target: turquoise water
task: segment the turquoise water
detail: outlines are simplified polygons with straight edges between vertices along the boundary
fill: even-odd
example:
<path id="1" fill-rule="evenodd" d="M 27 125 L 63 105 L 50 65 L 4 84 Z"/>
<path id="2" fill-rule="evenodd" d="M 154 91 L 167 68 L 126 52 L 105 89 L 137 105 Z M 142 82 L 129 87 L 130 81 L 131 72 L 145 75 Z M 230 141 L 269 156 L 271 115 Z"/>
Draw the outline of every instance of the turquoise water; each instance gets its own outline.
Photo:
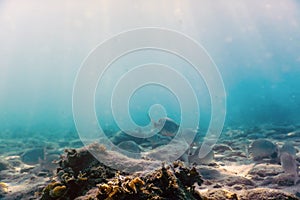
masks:
<path id="1" fill-rule="evenodd" d="M 217 66 L 223 79 L 227 97 L 226 126 L 253 126 L 266 123 L 283 124 L 300 123 L 300 4 L 297 0 L 277 1 L 253 1 L 249 2 L 223 1 L 216 3 L 208 1 L 170 2 L 157 7 L 155 3 L 130 1 L 126 3 L 116 2 L 104 2 L 87 4 L 83 2 L 52 1 L 45 4 L 38 2 L 15 3 L 5 0 L 0 2 L 0 132 L 2 137 L 45 135 L 60 136 L 77 135 L 72 110 L 72 92 L 77 73 L 83 61 L 92 49 L 97 45 L 110 37 L 123 31 L 141 27 L 160 27 L 175 30 L 190 36 L 204 47 Z M 153 103 L 149 96 L 160 97 L 155 101 L 164 105 L 169 117 L 177 121 L 180 120 L 179 104 L 170 92 L 150 86 L 132 96 L 129 108 L 133 119 L 138 125 L 145 125 L 150 122 L 146 112 Z M 192 71 L 183 72 L 197 90 L 201 115 L 200 127 L 207 127 L 211 116 L 211 106 L 208 92 L 202 80 L 194 79 Z M 110 113 L 103 112 L 110 106 L 107 102 L 101 102 L 102 87 L 96 89 L 96 112 L 105 129 L 117 129 Z M 185 65 L 171 55 L 149 51 L 145 51 L 139 55 L 139 61 L 154 60 L 158 61 L 171 60 L 175 63 Z M 136 62 L 132 56 L 120 62 L 131 64 Z M 110 90 L 111 84 L 105 89 Z"/>

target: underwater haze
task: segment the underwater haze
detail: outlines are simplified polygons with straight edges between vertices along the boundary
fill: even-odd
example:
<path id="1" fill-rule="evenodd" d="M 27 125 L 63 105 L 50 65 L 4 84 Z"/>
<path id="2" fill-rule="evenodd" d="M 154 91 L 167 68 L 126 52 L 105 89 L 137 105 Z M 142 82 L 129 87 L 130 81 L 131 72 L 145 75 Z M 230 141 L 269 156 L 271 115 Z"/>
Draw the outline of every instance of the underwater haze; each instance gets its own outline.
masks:
<path id="1" fill-rule="evenodd" d="M 17 1 L 1 0 L 0 5 L 0 131 L 2 137 L 29 135 L 77 134 L 72 111 L 72 92 L 77 73 L 84 60 L 97 45 L 120 32 L 143 27 L 159 27 L 178 31 L 194 39 L 204 47 L 218 68 L 223 80 L 226 93 L 226 126 L 250 126 L 269 123 L 278 124 L 300 123 L 300 2 L 296 0 L 271 0 L 237 1 L 231 0 L 211 1 L 207 0 L 195 1 L 137 1 L 133 0 L 123 1 L 50 1 L 44 2 L 32 0 L 26 1 Z M 147 113 L 150 106 L 155 103 L 148 95 L 160 97 L 158 102 L 165 106 L 168 116 L 178 122 L 180 118 L 179 104 L 172 93 L 150 86 L 133 95 L 129 108 L 132 118 L 139 126 L 150 123 Z M 186 71 L 186 78 L 192 82 L 198 96 L 201 117 L 200 127 L 207 127 L 211 116 L 211 106 L 209 94 L 203 80 L 194 80 L 192 71 Z M 185 63 L 162 52 L 158 53 L 150 50 L 122 59 L 118 65 L 133 64 L 142 62 L 172 60 L 173 65 L 185 66 Z M 95 109 L 106 130 L 116 125 L 110 112 L 104 112 L 110 104 L 101 101 L 104 89 L 97 87 Z M 113 86 L 114 72 L 111 73 L 106 90 L 110 91 Z M 135 60 L 136 55 L 140 61 Z"/>
<path id="2" fill-rule="evenodd" d="M 10 200 L 21 199 L 41 199 L 45 200 L 64 199 L 223 199 L 300 199 L 300 0 L 220 0 L 216 1 L 206 0 L 61 0 L 42 1 L 36 0 L 0 0 L 0 199 Z"/>

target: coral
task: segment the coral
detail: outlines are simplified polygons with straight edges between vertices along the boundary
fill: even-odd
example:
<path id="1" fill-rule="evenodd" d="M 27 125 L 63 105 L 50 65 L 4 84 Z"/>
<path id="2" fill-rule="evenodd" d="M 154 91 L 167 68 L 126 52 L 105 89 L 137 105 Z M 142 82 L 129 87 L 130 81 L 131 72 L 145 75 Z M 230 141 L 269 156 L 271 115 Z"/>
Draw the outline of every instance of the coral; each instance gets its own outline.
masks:
<path id="1" fill-rule="evenodd" d="M 66 192 L 67 189 L 66 186 L 58 186 L 54 187 L 52 190 L 51 189 L 49 193 L 51 197 L 56 198 L 63 196 Z"/>
<path id="2" fill-rule="evenodd" d="M 52 182 L 45 187 L 42 193 L 42 200 L 63 199 L 61 200 L 74 199 L 140 199 L 201 199 L 198 195 L 195 194 L 194 187 L 195 189 L 194 183 L 201 185 L 203 181 L 195 168 L 186 168 L 183 163 L 178 161 L 170 165 L 163 164 L 162 167 L 155 170 L 142 173 L 128 174 L 114 170 L 106 166 L 97 160 L 86 150 L 80 149 L 81 150 L 70 149 L 65 151 L 65 155 L 62 156 L 59 162 L 60 166 L 57 170 L 56 176 Z M 96 145 L 92 148 L 98 148 Z"/>
<path id="3" fill-rule="evenodd" d="M 53 181 L 45 187 L 42 192 L 42 195 L 41 200 L 50 200 L 55 199 L 62 196 L 64 194 L 65 194 L 67 188 L 65 187 L 67 186 L 63 186 L 62 183 L 61 183 L 57 181 Z"/>
<path id="4" fill-rule="evenodd" d="M 107 182 L 106 178 L 107 179 L 111 178 L 115 176 L 116 171 L 106 166 L 101 163 L 90 154 L 90 152 L 85 149 L 66 149 L 64 154 L 58 162 L 59 166 L 56 174 L 55 181 L 46 186 L 42 194 L 42 199 L 46 200 L 56 198 L 62 194 L 64 195 L 59 199 L 73 199 L 78 196 L 82 195 L 95 186 L 100 183 Z M 104 152 L 106 151 L 105 147 L 100 145 L 93 145 L 92 148 L 100 150 Z"/>
<path id="5" fill-rule="evenodd" d="M 132 178 L 134 177 L 128 177 L 130 176 L 125 177 L 118 175 L 119 176 L 115 178 L 107 183 L 99 184 L 98 187 L 99 188 L 98 199 L 108 199 L 106 198 L 115 199 L 126 199 L 126 197 L 134 196 L 133 197 L 133 198 L 139 196 L 139 193 L 142 193 L 142 186 L 146 183 L 138 177 Z"/>
<path id="6" fill-rule="evenodd" d="M 195 168 L 190 169 L 183 166 L 183 163 L 179 162 L 175 162 L 173 165 L 165 166 L 163 165 L 161 168 L 142 177 L 127 176 L 123 176 L 119 175 L 107 183 L 99 184 L 98 186 L 99 190 L 98 199 L 176 199 L 197 199 L 200 197 L 194 194 L 194 183 L 198 183 L 199 186 L 203 182 Z"/>

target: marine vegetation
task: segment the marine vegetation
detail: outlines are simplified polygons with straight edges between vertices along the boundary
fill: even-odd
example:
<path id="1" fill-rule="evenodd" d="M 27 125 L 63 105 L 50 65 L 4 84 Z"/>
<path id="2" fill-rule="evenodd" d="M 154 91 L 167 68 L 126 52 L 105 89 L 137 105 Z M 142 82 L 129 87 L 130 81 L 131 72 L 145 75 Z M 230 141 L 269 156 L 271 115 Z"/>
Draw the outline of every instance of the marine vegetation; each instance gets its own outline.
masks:
<path id="1" fill-rule="evenodd" d="M 95 159 L 87 150 L 83 149 L 78 150 L 72 149 L 67 149 L 59 162 L 59 167 L 56 175 L 53 179 L 43 190 L 41 196 L 42 200 L 60 199 L 64 200 L 71 199 L 175 199 L 201 199 L 199 195 L 194 190 L 196 184 L 201 185 L 203 181 L 197 171 L 194 167 L 190 168 L 184 166 L 183 162 L 177 161 L 172 164 L 164 164 L 159 168 L 153 171 L 149 171 L 144 173 L 138 173 L 130 174 L 114 170 Z"/>

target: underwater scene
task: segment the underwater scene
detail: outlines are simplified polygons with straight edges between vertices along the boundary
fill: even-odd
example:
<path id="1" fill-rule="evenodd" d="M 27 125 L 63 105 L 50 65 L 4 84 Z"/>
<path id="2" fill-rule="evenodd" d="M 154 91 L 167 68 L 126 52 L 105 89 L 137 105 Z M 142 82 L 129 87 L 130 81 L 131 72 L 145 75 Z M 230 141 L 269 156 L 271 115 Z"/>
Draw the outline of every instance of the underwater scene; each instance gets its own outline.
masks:
<path id="1" fill-rule="evenodd" d="M 145 199 L 162 200 L 275 200 L 300 199 L 300 0 L 257 0 L 249 1 L 227 0 L 212 1 L 206 0 L 125 1 L 107 0 L 71 1 L 67 0 L 37 1 L 17 1 L 1 0 L 0 5 L 0 199 L 7 200 L 74 200 L 141 200 Z"/>

